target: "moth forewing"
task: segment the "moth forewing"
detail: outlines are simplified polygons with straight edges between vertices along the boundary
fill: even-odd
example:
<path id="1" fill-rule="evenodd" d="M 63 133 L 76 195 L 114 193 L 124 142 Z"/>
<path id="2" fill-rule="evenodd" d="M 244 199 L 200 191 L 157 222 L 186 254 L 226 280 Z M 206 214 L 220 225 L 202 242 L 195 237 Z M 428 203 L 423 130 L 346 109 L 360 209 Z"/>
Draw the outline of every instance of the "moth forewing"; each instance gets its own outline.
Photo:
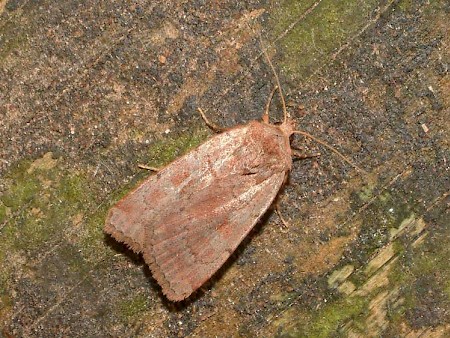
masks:
<path id="1" fill-rule="evenodd" d="M 280 189 L 291 166 L 289 137 L 283 127 L 253 121 L 246 125 L 238 126 L 213 137 L 195 149 L 171 163 L 156 174 L 151 176 L 136 189 L 127 195 L 110 210 L 106 223 L 105 230 L 118 240 L 125 243 L 136 251 L 141 251 L 155 278 L 161 286 L 165 295 L 171 300 L 178 301 L 186 298 L 203 284 L 219 269 L 254 226 L 269 207 Z"/>

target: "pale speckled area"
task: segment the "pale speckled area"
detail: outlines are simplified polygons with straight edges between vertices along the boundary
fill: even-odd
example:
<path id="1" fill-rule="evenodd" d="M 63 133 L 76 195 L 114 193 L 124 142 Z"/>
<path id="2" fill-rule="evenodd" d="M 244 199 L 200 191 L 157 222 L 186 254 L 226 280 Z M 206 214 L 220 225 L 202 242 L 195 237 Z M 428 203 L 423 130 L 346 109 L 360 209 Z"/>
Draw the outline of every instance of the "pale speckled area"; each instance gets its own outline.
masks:
<path id="1" fill-rule="evenodd" d="M 117 2 L 88 1 L 0 0 L 0 336 L 9 337 L 109 337 L 310 336 L 449 336 L 449 231 L 448 226 L 450 105 L 448 1 L 402 0 L 339 1 L 325 0 L 289 1 L 138 1 Z M 142 258 L 102 233 L 109 208 L 150 174 L 137 168 L 139 163 L 160 168 L 206 140 L 211 134 L 196 110 L 200 106 L 215 125 L 230 127 L 260 118 L 275 81 L 259 45 L 259 33 L 280 76 L 290 115 L 299 127 L 327 141 L 369 173 L 363 176 L 327 150 L 296 134 L 291 141 L 305 153 L 322 153 L 320 157 L 294 161 L 290 177 L 276 201 L 288 227 L 270 210 L 215 276 L 188 301 L 175 305 L 166 300 Z M 280 100 L 276 94 L 270 109 L 271 121 L 282 121 Z"/>

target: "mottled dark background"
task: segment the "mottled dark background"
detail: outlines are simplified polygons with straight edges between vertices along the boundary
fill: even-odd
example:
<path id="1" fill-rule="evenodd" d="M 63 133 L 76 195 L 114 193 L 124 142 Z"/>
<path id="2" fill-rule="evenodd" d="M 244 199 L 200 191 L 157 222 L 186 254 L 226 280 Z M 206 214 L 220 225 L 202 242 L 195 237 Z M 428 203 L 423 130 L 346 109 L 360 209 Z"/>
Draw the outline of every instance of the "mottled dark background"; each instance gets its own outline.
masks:
<path id="1" fill-rule="evenodd" d="M 250 1 L 62 1 L 0 0 L 0 337 L 207 336 L 275 336 L 280 337 L 375 336 L 442 337 L 450 335 L 449 200 L 449 22 L 450 6 L 446 0 Z M 271 211 L 218 274 L 188 301 L 175 305 L 165 300 L 142 259 L 103 234 L 102 229 L 107 209 L 148 174 L 137 167 L 141 163 L 159 167 L 208 138 L 210 132 L 196 112 L 200 106 L 215 123 L 226 127 L 260 118 L 275 79 L 262 53 L 260 35 L 279 74 L 289 109 L 299 128 L 326 140 L 368 172 L 362 176 L 335 155 L 311 141 L 296 136 L 292 143 L 306 152 L 321 152 L 321 157 L 295 162 L 289 183 L 277 200 L 289 227 L 285 228 Z M 281 120 L 280 98 L 275 98 L 270 110 L 274 121 Z"/>

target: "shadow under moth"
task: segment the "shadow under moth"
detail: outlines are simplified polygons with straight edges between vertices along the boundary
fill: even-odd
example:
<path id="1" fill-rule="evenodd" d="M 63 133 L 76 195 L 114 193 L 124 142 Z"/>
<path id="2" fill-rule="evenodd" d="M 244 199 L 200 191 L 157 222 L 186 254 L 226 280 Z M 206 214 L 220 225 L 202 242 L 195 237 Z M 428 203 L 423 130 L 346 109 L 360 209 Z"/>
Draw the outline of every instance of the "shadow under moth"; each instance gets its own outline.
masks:
<path id="1" fill-rule="evenodd" d="M 288 116 L 278 77 L 268 56 L 267 58 L 275 76 L 284 111 L 284 122 L 277 125 L 269 123 L 268 108 L 272 94 L 261 122 L 255 121 L 228 129 L 212 137 L 192 151 L 174 161 L 152 175 L 110 209 L 106 221 L 104 231 L 117 240 L 124 243 L 137 253 L 141 253 L 167 298 L 172 301 L 180 301 L 188 297 L 208 280 L 226 261 L 271 205 L 285 182 L 292 167 L 293 150 L 290 145 L 290 136 L 295 133 L 309 137 L 332 150 L 352 165 L 356 167 L 332 147 L 305 132 L 294 130 L 294 122 Z M 207 125 L 211 125 L 202 112 Z"/>

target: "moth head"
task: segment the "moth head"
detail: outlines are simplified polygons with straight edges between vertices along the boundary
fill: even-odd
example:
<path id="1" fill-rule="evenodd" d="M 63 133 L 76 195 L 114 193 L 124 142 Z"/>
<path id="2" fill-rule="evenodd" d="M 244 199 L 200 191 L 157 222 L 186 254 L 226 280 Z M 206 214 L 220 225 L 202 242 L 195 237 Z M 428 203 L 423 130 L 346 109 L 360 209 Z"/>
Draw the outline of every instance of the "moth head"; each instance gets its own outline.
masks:
<path id="1" fill-rule="evenodd" d="M 295 121 L 291 119 L 286 119 L 279 127 L 282 131 L 288 138 L 294 133 L 296 125 L 295 126 Z"/>

